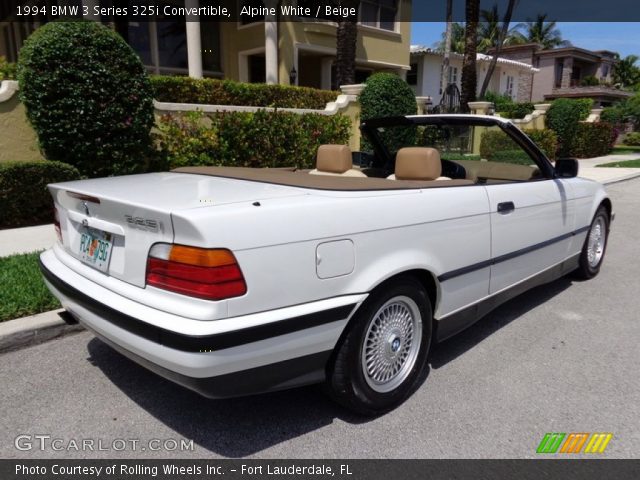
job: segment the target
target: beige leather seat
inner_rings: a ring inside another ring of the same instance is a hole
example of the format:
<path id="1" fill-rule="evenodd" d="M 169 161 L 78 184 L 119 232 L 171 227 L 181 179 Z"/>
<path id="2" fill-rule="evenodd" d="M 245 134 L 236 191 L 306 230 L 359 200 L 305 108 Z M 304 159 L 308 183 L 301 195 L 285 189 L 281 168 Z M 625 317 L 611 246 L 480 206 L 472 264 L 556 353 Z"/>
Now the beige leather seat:
<path id="1" fill-rule="evenodd" d="M 362 171 L 353 168 L 351 151 L 349 147 L 345 145 L 322 145 L 318 148 L 316 165 L 316 169 L 310 171 L 309 174 L 318 175 L 360 177 L 367 177 Z"/>
<path id="2" fill-rule="evenodd" d="M 424 181 L 441 180 L 451 180 L 451 178 L 441 176 L 442 167 L 439 151 L 433 148 L 423 147 L 406 147 L 400 149 L 396 154 L 395 173 L 386 178 L 394 180 L 420 180 Z"/>

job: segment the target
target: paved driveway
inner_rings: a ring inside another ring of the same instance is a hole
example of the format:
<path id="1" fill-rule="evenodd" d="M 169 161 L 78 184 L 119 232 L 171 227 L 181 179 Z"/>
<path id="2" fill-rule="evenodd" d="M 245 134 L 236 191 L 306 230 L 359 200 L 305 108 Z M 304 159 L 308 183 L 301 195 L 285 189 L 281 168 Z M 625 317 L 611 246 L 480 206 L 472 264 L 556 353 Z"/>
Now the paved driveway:
<path id="1" fill-rule="evenodd" d="M 299 457 L 310 458 L 371 457 L 532 457 L 545 432 L 614 432 L 605 457 L 638 457 L 640 450 L 640 318 L 638 239 L 640 235 L 640 179 L 610 186 L 617 214 L 607 258 L 600 276 L 591 282 L 576 282 L 566 279 L 536 289 L 511 301 L 459 336 L 439 346 L 432 354 L 430 374 L 422 387 L 402 407 L 378 419 L 366 420 L 350 415 L 325 399 L 316 387 L 249 398 L 220 401 L 208 400 L 161 379 L 122 357 L 85 332 L 0 357 L 0 393 L 3 427 L 0 433 L 0 457 L 206 457 Z M 78 452 L 68 446 L 72 440 L 94 439 L 106 447 L 116 446 L 114 440 L 141 440 L 143 447 L 149 439 L 176 440 L 194 439 L 194 451 L 98 451 Z M 13 439 L 20 434 L 48 434 L 61 439 L 64 451 L 16 450 Z"/>

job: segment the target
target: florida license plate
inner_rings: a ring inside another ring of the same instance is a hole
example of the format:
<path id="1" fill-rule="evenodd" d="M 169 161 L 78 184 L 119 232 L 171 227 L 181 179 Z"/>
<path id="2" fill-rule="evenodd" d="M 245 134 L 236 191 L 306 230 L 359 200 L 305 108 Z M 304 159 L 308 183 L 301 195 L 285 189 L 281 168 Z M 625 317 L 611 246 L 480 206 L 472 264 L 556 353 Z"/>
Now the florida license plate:
<path id="1" fill-rule="evenodd" d="M 113 234 L 87 227 L 84 227 L 81 234 L 79 249 L 79 256 L 81 261 L 103 272 L 107 272 L 109 264 L 113 242 Z"/>

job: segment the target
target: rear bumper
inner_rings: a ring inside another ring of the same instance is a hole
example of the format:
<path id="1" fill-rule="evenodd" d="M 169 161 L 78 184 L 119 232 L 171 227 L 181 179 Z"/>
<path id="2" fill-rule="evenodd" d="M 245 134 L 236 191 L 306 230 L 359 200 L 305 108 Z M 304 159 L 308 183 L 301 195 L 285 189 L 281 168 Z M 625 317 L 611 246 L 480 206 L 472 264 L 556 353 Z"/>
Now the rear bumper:
<path id="1" fill-rule="evenodd" d="M 222 320 L 196 321 L 203 329 L 220 330 L 213 334 L 193 335 L 179 329 L 169 330 L 153 324 L 154 314 L 166 317 L 166 313 L 131 301 L 79 275 L 57 259 L 52 250 L 41 254 L 40 266 L 47 286 L 73 316 L 90 331 L 125 356 L 166 378 L 211 398 L 220 398 L 258 393 L 324 381 L 326 363 L 350 317 L 365 296 L 361 295 L 341 297 L 254 315 Z M 195 320 L 174 316 L 175 326 L 191 324 Z M 246 327 L 234 329 L 219 328 L 220 324 L 229 326 L 229 321 Z M 267 318 L 264 323 L 256 323 L 256 318 Z"/>

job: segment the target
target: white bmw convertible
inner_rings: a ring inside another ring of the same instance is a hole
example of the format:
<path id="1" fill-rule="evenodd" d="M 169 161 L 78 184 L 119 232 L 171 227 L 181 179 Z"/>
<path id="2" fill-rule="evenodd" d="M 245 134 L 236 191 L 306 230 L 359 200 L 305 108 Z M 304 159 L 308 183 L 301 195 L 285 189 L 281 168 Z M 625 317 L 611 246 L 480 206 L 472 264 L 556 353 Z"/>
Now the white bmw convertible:
<path id="1" fill-rule="evenodd" d="M 213 399 L 323 382 L 334 399 L 359 413 L 376 415 L 399 405 L 419 384 L 426 367 L 430 346 L 459 332 L 502 303 L 532 287 L 571 273 L 587 279 L 597 275 L 603 259 L 613 208 L 601 184 L 577 177 L 577 161 L 563 158 L 553 165 L 530 139 L 509 122 L 493 117 L 462 115 L 430 115 L 369 120 L 361 126 L 372 152 L 353 155 L 345 145 L 321 145 L 314 170 L 189 167 L 170 172 L 78 181 L 49 185 L 55 203 L 58 243 L 41 255 L 41 268 L 48 287 L 75 319 L 116 350 L 155 372 Z"/>

